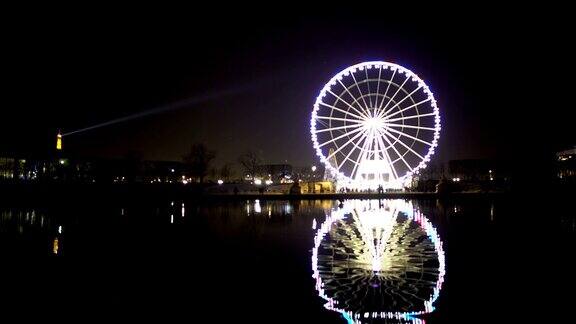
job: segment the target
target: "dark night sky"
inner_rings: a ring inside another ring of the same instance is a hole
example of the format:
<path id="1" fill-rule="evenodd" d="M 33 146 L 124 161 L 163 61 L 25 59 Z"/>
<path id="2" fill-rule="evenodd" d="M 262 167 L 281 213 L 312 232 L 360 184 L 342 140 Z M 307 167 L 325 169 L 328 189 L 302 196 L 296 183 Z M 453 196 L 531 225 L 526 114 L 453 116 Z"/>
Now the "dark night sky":
<path id="1" fill-rule="evenodd" d="M 570 88 L 574 78 L 574 52 L 569 20 L 558 14 L 562 9 L 493 10 L 478 8 L 462 9 L 460 14 L 437 11 L 396 15 L 383 9 L 358 13 L 311 11 L 303 17 L 298 10 L 276 10 L 265 13 L 222 13 L 209 8 L 169 13 L 150 10 L 145 13 L 136 10 L 116 11 L 79 9 L 77 13 L 51 8 L 50 13 L 43 10 L 14 12 L 3 28 L 2 65 L 3 90 L 0 151 L 41 152 L 51 149 L 58 129 L 67 132 L 190 98 L 229 90 L 244 89 L 241 93 L 181 109 L 68 136 L 63 144 L 70 153 L 94 156 L 121 157 L 131 151 L 141 151 L 149 159 L 179 159 L 191 143 L 201 141 L 217 151 L 219 163 L 236 161 L 238 154 L 249 148 L 259 150 L 267 162 L 288 162 L 298 166 L 316 162 L 309 136 L 309 117 L 316 94 L 331 76 L 347 66 L 366 60 L 386 60 L 406 66 L 425 80 L 435 94 L 442 114 L 443 130 L 435 159 L 442 161 L 464 158 L 538 156 L 576 144 L 574 128 L 574 91 Z"/>

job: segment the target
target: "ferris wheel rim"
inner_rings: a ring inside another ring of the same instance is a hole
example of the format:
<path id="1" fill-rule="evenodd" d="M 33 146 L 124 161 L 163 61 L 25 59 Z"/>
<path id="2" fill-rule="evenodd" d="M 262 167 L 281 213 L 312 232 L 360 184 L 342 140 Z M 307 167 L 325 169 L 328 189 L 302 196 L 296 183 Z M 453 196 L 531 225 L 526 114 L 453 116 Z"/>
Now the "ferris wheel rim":
<path id="1" fill-rule="evenodd" d="M 386 122 L 383 132 L 375 135 L 382 146 L 374 151 L 381 152 L 383 157 L 386 156 L 391 169 L 395 171 L 394 163 L 403 162 L 407 170 L 403 175 L 397 174 L 394 180 L 400 182 L 424 169 L 432 156 L 437 145 L 441 128 L 440 115 L 436 100 L 428 85 L 414 72 L 400 65 L 384 61 L 368 61 L 355 64 L 344 69 L 333 76 L 324 86 L 315 100 L 310 127 L 312 141 L 315 152 L 327 169 L 337 176 L 337 178 L 346 181 L 354 181 L 354 171 L 348 176 L 338 167 L 333 167 L 329 160 L 338 152 L 325 155 L 322 151 L 322 147 L 333 141 L 332 135 L 329 142 L 318 143 L 317 134 L 329 130 L 321 127 L 318 132 L 317 122 L 321 119 L 327 120 L 330 126 L 333 120 L 345 123 L 339 129 L 355 128 L 355 136 L 340 147 L 346 146 L 366 132 L 360 124 L 372 117 L 380 118 Z M 363 70 L 366 76 L 361 82 L 370 82 L 368 75 L 368 70 L 373 68 L 379 69 L 376 94 L 369 91 L 371 86 L 367 83 L 369 94 L 363 94 L 359 87 L 355 74 Z M 431 113 L 404 116 L 404 112 L 427 102 L 432 109 Z M 401 86 L 397 87 L 396 92 L 387 100 L 388 91 L 397 72 L 406 76 Z M 427 146 L 425 154 L 418 153 L 399 139 L 403 136 L 412 139 L 411 146 L 417 141 Z M 402 90 L 407 93 L 403 86 L 410 80 L 419 86 L 397 102 L 392 99 Z M 404 128 L 416 129 L 418 136 L 420 131 L 433 132 L 431 141 L 426 141 L 416 136 L 412 136 L 404 132 Z M 341 95 L 346 91 L 354 101 L 351 105 L 335 93 L 331 88 L 339 83 L 343 88 Z M 420 125 L 420 117 L 434 117 L 434 127 L 428 127 Z M 412 166 L 404 158 L 409 152 L 418 158 L 417 166 Z M 363 137 L 357 142 L 353 143 L 355 147 L 349 153 L 343 160 L 342 165 L 348 160 L 354 164 L 358 163 L 347 158 L 355 148 L 360 148 Z M 382 70 L 386 69 L 393 70 L 391 80 L 381 79 Z M 321 105 L 330 109 L 330 117 L 317 115 Z M 411 95 L 420 90 L 425 95 L 425 99 L 415 102 Z M 346 76 L 351 76 L 355 83 L 347 87 L 343 84 L 342 79 Z M 335 101 L 331 106 L 322 100 L 328 94 L 335 97 Z M 396 146 L 392 143 L 400 142 L 406 149 L 403 154 L 398 153 Z M 388 151 L 391 147 L 399 157 L 394 160 L 388 156 Z M 406 125 L 405 121 L 418 117 L 418 125 Z M 334 110 L 344 113 L 345 118 L 331 117 Z M 399 105 L 409 97 L 413 103 L 405 108 Z M 350 90 L 355 84 L 361 96 L 351 95 Z M 339 109 L 335 106 L 340 101 L 348 106 L 348 110 Z M 380 83 L 387 84 L 384 96 L 380 92 Z M 374 109 L 374 116 L 371 116 L 370 109 Z M 371 100 L 375 94 L 375 105 Z M 370 102 L 370 107 L 366 102 L 366 97 Z M 378 98 L 383 98 L 380 102 L 378 108 Z M 392 107 L 387 108 L 392 102 Z M 349 116 L 356 118 L 352 120 Z M 364 152 L 360 149 L 360 153 Z"/>

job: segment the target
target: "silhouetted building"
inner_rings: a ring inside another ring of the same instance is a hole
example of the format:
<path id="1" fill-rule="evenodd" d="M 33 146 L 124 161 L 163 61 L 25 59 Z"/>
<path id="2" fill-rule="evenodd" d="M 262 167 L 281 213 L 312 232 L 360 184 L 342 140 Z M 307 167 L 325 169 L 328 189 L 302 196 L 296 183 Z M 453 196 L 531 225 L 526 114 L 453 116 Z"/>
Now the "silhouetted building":
<path id="1" fill-rule="evenodd" d="M 465 160 L 453 160 L 449 162 L 449 176 L 453 179 L 459 179 L 456 181 L 486 181 L 509 180 L 512 169 L 510 162 L 503 160 L 481 159 L 467 159 Z"/>
<path id="2" fill-rule="evenodd" d="M 557 177 L 563 180 L 574 181 L 576 178 L 576 146 L 572 149 L 566 150 L 556 153 L 557 159 Z"/>
<path id="3" fill-rule="evenodd" d="M 294 168 L 294 176 L 298 178 L 299 180 L 309 182 L 320 181 L 324 180 L 325 170 L 325 166 L 322 164 L 316 165 Z"/>
<path id="4" fill-rule="evenodd" d="M 262 178 L 260 179 L 270 180 L 276 183 L 281 181 L 283 179 L 289 179 L 292 177 L 293 169 L 291 165 L 287 164 L 264 164 L 256 167 L 256 178 Z"/>
<path id="5" fill-rule="evenodd" d="M 0 156 L 0 181 L 7 182 L 63 182 L 86 183 L 98 182 L 111 183 L 175 183 L 190 178 L 185 172 L 184 163 L 173 161 L 152 161 L 128 159 L 94 159 L 67 157 L 63 156 L 56 157 Z"/>

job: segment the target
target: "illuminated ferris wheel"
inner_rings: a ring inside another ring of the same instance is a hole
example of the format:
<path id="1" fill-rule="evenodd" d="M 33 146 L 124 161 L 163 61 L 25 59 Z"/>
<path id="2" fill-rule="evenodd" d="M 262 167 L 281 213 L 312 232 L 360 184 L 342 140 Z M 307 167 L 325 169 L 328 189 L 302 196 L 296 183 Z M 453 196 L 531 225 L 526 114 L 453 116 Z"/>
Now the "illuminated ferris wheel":
<path id="1" fill-rule="evenodd" d="M 399 65 L 382 61 L 361 63 L 349 67 L 335 75 L 322 89 L 315 102 L 311 120 L 311 136 L 316 153 L 329 170 L 343 183 L 355 187 L 374 188 L 381 185 L 385 188 L 400 187 L 413 175 L 426 166 L 437 145 L 440 129 L 440 118 L 436 101 L 428 86 L 413 72 Z"/>

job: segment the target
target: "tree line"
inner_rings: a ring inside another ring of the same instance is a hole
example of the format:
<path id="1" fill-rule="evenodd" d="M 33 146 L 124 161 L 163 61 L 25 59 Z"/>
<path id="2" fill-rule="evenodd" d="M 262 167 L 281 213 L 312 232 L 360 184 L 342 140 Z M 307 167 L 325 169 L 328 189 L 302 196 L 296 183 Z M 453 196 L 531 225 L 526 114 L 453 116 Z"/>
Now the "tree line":
<path id="1" fill-rule="evenodd" d="M 227 163 L 218 168 L 213 166 L 217 154 L 216 151 L 210 149 L 203 143 L 194 143 L 190 148 L 188 152 L 181 157 L 184 164 L 186 172 L 191 176 L 195 178 L 202 184 L 207 178 L 218 179 L 225 181 L 230 181 L 236 176 L 232 163 Z M 238 162 L 241 167 L 243 172 L 253 178 L 262 164 L 262 158 L 254 151 L 248 150 L 238 157 Z"/>

